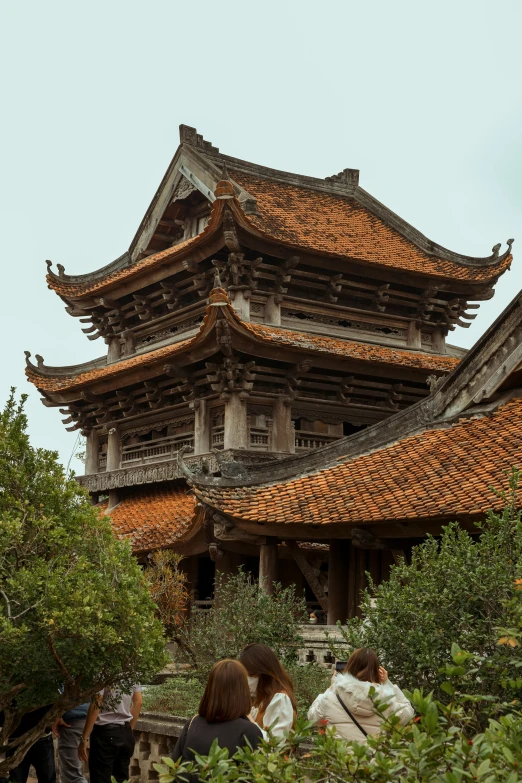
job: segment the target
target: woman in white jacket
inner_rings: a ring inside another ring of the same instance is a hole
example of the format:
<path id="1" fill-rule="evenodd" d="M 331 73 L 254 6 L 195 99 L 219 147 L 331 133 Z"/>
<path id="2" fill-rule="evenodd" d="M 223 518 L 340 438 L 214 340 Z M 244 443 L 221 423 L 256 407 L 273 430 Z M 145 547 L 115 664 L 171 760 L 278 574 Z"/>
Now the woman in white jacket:
<path id="1" fill-rule="evenodd" d="M 292 680 L 274 653 L 268 646 L 258 643 L 250 643 L 244 648 L 239 659 L 247 670 L 249 684 L 253 698 L 253 706 L 249 717 L 264 730 L 270 729 L 274 737 L 285 738 L 293 726 L 296 714 L 296 705 Z"/>
<path id="2" fill-rule="evenodd" d="M 380 666 L 376 653 L 369 648 L 359 648 L 352 653 L 343 672 L 333 676 L 330 688 L 316 698 L 308 713 L 308 719 L 324 725 L 325 722 L 334 726 L 337 734 L 345 739 L 365 743 L 368 735 L 378 735 L 383 720 L 393 714 L 399 718 L 401 725 L 406 724 L 414 715 L 413 707 L 398 686 L 392 684 L 388 679 L 386 670 Z M 375 707 L 373 699 L 387 706 L 384 712 L 379 712 Z M 373 687 L 376 695 L 370 698 L 369 691 Z"/>

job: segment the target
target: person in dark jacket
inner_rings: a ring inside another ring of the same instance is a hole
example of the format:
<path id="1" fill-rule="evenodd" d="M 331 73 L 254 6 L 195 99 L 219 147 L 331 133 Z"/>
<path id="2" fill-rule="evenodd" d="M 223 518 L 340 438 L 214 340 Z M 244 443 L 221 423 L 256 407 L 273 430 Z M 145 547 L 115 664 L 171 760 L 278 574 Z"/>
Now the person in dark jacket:
<path id="1" fill-rule="evenodd" d="M 185 723 L 172 755 L 173 760 L 192 761 L 196 754 L 207 755 L 215 739 L 221 748 L 227 748 L 231 757 L 241 747 L 245 747 L 248 743 L 255 749 L 264 735 L 262 730 L 247 717 L 251 709 L 251 699 L 246 669 L 239 661 L 228 659 L 217 662 L 210 673 L 197 715 Z M 198 783 L 198 777 L 192 775 L 190 783 Z"/>
<path id="2" fill-rule="evenodd" d="M 21 763 L 15 768 L 10 771 L 10 781 L 17 783 L 26 783 L 31 765 L 33 766 L 36 772 L 38 783 L 56 783 L 56 771 L 51 726 L 49 726 L 41 737 L 30 747 Z M 11 738 L 19 737 L 35 727 L 53 706 L 48 705 L 24 714 L 18 727 L 13 731 Z"/>

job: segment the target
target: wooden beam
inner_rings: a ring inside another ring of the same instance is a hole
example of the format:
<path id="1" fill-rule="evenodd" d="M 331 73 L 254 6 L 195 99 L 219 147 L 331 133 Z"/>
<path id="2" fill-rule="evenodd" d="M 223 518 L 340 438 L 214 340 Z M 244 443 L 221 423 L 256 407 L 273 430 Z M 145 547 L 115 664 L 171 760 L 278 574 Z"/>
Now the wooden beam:
<path id="1" fill-rule="evenodd" d="M 293 556 L 296 562 L 319 602 L 323 611 L 328 611 L 328 599 L 321 583 L 318 577 L 318 572 L 310 564 L 304 552 L 299 547 L 296 541 L 286 540 L 286 544 Z"/>

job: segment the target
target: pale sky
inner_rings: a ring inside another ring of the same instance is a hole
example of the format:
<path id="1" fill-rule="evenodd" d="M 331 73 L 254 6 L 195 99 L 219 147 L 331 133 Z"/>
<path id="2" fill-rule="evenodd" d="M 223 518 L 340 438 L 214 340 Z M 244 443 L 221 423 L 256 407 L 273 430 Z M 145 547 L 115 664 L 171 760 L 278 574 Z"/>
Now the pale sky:
<path id="1" fill-rule="evenodd" d="M 64 265 L 68 274 L 88 272 L 106 264 L 126 250 L 178 144 L 178 124 L 190 124 L 225 153 L 276 168 L 323 178 L 348 167 L 361 169 L 360 185 L 436 242 L 461 253 L 487 256 L 494 244 L 515 236 L 513 267 L 499 282 L 495 299 L 482 305 L 472 328 L 451 333 L 449 341 L 469 348 L 522 286 L 522 62 L 519 51 L 522 9 L 520 0 L 440 0 L 431 4 L 405 0 L 294 0 L 170 2 L 166 0 L 92 0 L 88 3 L 32 0 L 0 2 L 1 143 L 0 214 L 4 284 L 1 310 L 3 349 L 0 391 L 3 403 L 12 384 L 29 395 L 30 431 L 34 444 L 57 449 L 64 464 L 69 462 L 76 435 L 65 432 L 58 409 L 46 409 L 24 377 L 24 349 L 41 354 L 49 365 L 75 364 L 103 354 L 102 341 L 88 342 L 77 319 L 68 316 L 60 299 L 45 286 L 45 258 Z"/>

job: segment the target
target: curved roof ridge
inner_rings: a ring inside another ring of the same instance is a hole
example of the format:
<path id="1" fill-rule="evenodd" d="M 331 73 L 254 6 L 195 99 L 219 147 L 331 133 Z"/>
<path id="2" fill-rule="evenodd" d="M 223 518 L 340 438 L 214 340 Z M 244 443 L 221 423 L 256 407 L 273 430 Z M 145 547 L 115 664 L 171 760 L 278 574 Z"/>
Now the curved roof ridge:
<path id="1" fill-rule="evenodd" d="M 357 186 L 355 193 L 356 200 L 390 225 L 420 249 L 429 255 L 464 266 L 479 267 L 492 266 L 503 263 L 511 254 L 511 249 L 515 240 L 512 238 L 506 239 L 507 249 L 500 255 L 501 243 L 493 245 L 491 255 L 483 257 L 471 256 L 453 251 L 431 240 L 425 235 L 396 213 L 387 207 L 366 191 Z"/>
<path id="2" fill-rule="evenodd" d="M 113 282 L 112 277 L 122 272 L 132 274 L 174 257 L 179 253 L 202 243 L 216 232 L 220 228 L 223 211 L 222 201 L 216 200 L 211 207 L 210 218 L 208 223 L 200 233 L 173 246 L 136 261 L 131 264 L 125 263 L 125 258 L 130 257 L 128 251 L 113 262 L 90 273 L 83 275 L 67 275 L 62 264 L 57 265 L 60 273 L 57 275 L 51 270 L 52 262 L 47 260 L 48 271 L 46 276 L 48 287 L 60 293 L 66 294 L 68 285 L 72 287 L 77 283 L 95 283 L 102 282 L 105 286 Z"/>
<path id="3" fill-rule="evenodd" d="M 34 354 L 38 365 L 34 365 L 30 360 L 32 353 L 24 350 L 26 365 L 33 373 L 44 376 L 58 376 L 71 377 L 77 374 L 108 366 L 106 355 L 79 364 L 66 366 L 55 366 L 45 365 L 43 357 L 38 354 Z"/>
<path id="4" fill-rule="evenodd" d="M 368 265 L 414 272 L 434 278 L 468 280 L 472 283 L 493 281 L 509 267 L 512 259 L 511 250 L 514 239 L 507 240 L 507 249 L 500 255 L 501 243 L 493 246 L 491 255 L 483 258 L 456 253 L 438 245 L 356 185 L 351 196 L 347 193 L 325 192 L 322 197 L 348 203 L 354 202 L 374 219 L 380 221 L 384 229 L 394 234 L 404 243 L 420 254 L 413 266 L 411 259 L 405 259 L 405 263 L 390 262 L 388 246 L 384 258 L 366 257 L 352 246 L 348 248 L 340 245 L 347 235 L 353 240 L 352 234 L 337 233 L 335 242 L 328 248 L 324 236 L 332 233 L 331 219 L 320 226 L 322 241 L 318 248 L 317 225 L 307 223 L 306 232 L 302 232 L 302 218 L 293 224 L 288 218 L 292 211 L 281 208 L 282 193 L 267 203 L 267 192 L 259 194 L 257 190 L 269 181 L 250 172 L 244 173 L 245 179 L 240 178 L 243 172 L 233 172 L 236 181 L 248 189 L 256 200 L 259 212 L 250 216 L 242 212 L 238 216 L 244 228 L 265 239 L 277 242 L 294 251 L 309 251 L 333 258 L 342 258 Z M 373 236 L 364 252 L 368 256 L 368 247 L 372 254 L 383 242 L 387 245 L 390 237 Z M 286 185 L 310 196 L 310 188 L 289 181 Z M 469 273 L 474 269 L 484 274 L 491 270 L 489 276 L 473 278 Z M 351 219 L 350 215 L 338 210 L 335 220 L 340 221 L 342 216 Z M 425 266 L 426 262 L 433 264 L 432 268 Z M 444 268 L 444 263 L 452 266 Z M 404 249 L 398 248 L 400 254 Z"/>
<path id="5" fill-rule="evenodd" d="M 77 275 L 69 275 L 65 273 L 63 264 L 56 264 L 59 271 L 57 275 L 52 269 L 52 261 L 46 259 L 47 271 L 47 276 L 52 279 L 61 282 L 77 283 L 94 281 L 104 277 L 114 271 L 118 271 L 125 266 L 129 266 L 130 258 L 129 252 L 126 251 L 112 262 L 91 272 Z"/>

